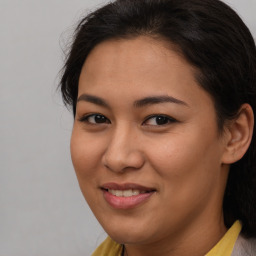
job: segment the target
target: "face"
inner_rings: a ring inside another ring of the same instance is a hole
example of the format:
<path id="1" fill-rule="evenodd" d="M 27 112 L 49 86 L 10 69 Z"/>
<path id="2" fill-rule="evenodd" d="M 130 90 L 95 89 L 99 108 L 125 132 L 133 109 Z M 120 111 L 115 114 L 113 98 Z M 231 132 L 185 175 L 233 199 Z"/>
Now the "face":
<path id="1" fill-rule="evenodd" d="M 134 39 L 106 41 L 96 46 L 89 55 L 82 69 L 79 82 L 77 109 L 71 141 L 71 151 L 72 159 L 82 193 L 96 217 L 108 234 L 118 242 L 129 244 L 148 244 L 171 239 L 191 234 L 195 235 L 201 227 L 209 228 L 219 222 L 222 217 L 222 199 L 227 173 L 223 168 L 222 159 L 224 148 L 223 138 L 218 133 L 215 110 L 211 97 L 199 86 L 194 77 L 195 70 L 180 56 L 173 51 L 166 43 L 145 37 L 139 37 Z"/>

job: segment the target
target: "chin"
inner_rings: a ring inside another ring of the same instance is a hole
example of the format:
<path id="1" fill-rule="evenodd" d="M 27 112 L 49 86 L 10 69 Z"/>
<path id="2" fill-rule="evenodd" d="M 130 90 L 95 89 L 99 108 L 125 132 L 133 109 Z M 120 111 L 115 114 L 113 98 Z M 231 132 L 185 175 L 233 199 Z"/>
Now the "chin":
<path id="1" fill-rule="evenodd" d="M 149 240 L 148 233 L 147 236 L 146 238 L 145 236 L 146 231 L 145 233 L 144 231 L 142 235 L 140 232 L 136 231 L 135 232 L 130 230 L 124 231 L 120 231 L 120 230 L 116 232 L 108 232 L 108 235 L 115 241 L 120 244 L 137 244 L 137 243 L 141 244 L 146 243 L 147 240 Z"/>
<path id="2" fill-rule="evenodd" d="M 144 222 L 143 224 L 141 221 L 137 222 L 133 220 L 133 223 L 130 221 L 127 222 L 123 221 L 122 222 L 114 221 L 114 217 L 112 222 L 109 222 L 105 225 L 101 223 L 103 227 L 109 236 L 115 241 L 120 244 L 134 244 L 138 243 L 142 244 L 147 242 L 150 238 L 152 236 L 151 233 L 156 234 L 156 232 L 153 232 L 147 228 L 151 225 Z"/>

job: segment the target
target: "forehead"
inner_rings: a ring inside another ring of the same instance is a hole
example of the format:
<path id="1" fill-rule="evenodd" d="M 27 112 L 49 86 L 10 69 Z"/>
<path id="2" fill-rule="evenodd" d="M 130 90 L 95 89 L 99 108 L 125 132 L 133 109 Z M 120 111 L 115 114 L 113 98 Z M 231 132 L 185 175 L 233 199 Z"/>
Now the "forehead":
<path id="1" fill-rule="evenodd" d="M 195 104 L 204 106 L 205 105 L 213 104 L 211 97 L 198 83 L 195 77 L 197 70 L 184 59 L 177 51 L 173 50 L 174 47 L 162 40 L 158 40 L 141 36 L 133 39 L 110 40 L 98 44 L 91 52 L 84 63 L 79 80 L 78 96 L 84 93 L 102 97 L 107 97 L 111 100 L 119 98 L 127 99 L 131 102 L 138 99 L 158 94 L 171 96 L 179 99 L 185 102 L 189 105 Z"/>
<path id="2" fill-rule="evenodd" d="M 156 39 L 145 36 L 140 36 L 135 38 L 129 39 L 114 39 L 103 42 L 97 45 L 93 49 L 89 54 L 83 66 L 88 70 L 93 65 L 97 65 L 97 69 L 104 67 L 105 69 L 112 64 L 120 65 L 120 69 L 122 64 L 125 65 L 125 68 L 135 70 L 142 71 L 143 68 L 152 68 L 153 63 L 154 69 L 163 68 L 163 67 L 158 65 L 167 64 L 172 64 L 169 62 L 170 58 L 175 61 L 175 65 L 181 67 L 185 65 L 192 71 L 195 71 L 195 68 L 188 64 L 181 54 L 179 48 L 161 39 Z M 99 64 L 103 64 L 103 66 L 99 66 Z"/>
<path id="3" fill-rule="evenodd" d="M 105 86 L 108 81 L 117 82 L 118 82 L 119 86 L 126 86 L 132 84 L 136 84 L 142 86 L 149 85 L 150 81 L 161 83 L 164 79 L 171 84 L 177 80 L 181 81 L 189 77 L 190 83 L 197 84 L 194 74 L 196 71 L 181 55 L 174 51 L 172 46 L 163 40 L 158 40 L 143 36 L 131 39 L 110 40 L 100 43 L 91 51 L 85 62 L 81 73 L 80 80 L 85 79 L 88 81 L 87 86 L 91 84 L 88 80 L 94 83 L 100 83 L 103 87 L 102 80 Z"/>

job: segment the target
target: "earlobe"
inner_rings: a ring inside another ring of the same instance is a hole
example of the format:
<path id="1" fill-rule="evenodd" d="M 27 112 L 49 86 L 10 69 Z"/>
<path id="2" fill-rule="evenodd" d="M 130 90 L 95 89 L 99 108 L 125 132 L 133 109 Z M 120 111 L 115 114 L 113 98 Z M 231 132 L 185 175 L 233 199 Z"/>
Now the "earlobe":
<path id="1" fill-rule="evenodd" d="M 227 137 L 224 154 L 223 153 L 222 164 L 231 164 L 241 159 L 248 149 L 252 139 L 254 123 L 254 116 L 253 111 L 250 105 L 246 103 L 247 104 L 243 104 L 238 112 L 238 114 L 229 124 L 227 128 Z"/>

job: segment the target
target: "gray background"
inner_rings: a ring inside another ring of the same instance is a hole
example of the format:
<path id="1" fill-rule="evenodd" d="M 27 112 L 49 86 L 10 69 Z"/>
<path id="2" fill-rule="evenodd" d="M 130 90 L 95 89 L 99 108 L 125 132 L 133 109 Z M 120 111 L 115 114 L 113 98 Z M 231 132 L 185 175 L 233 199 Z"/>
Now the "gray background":
<path id="1" fill-rule="evenodd" d="M 64 56 L 61 50 L 71 36 L 75 24 L 86 12 L 100 6 L 104 1 L 97 0 L 0 0 L 0 164 L 0 256 L 88 256 L 93 250 L 106 236 L 88 208 L 80 192 L 72 166 L 69 151 L 69 142 L 72 126 L 72 115 L 66 110 L 56 89 L 59 77 L 58 73 L 62 65 Z M 256 0 L 229 0 L 228 3 L 237 10 L 251 30 L 254 36 L 256 35 Z"/>

